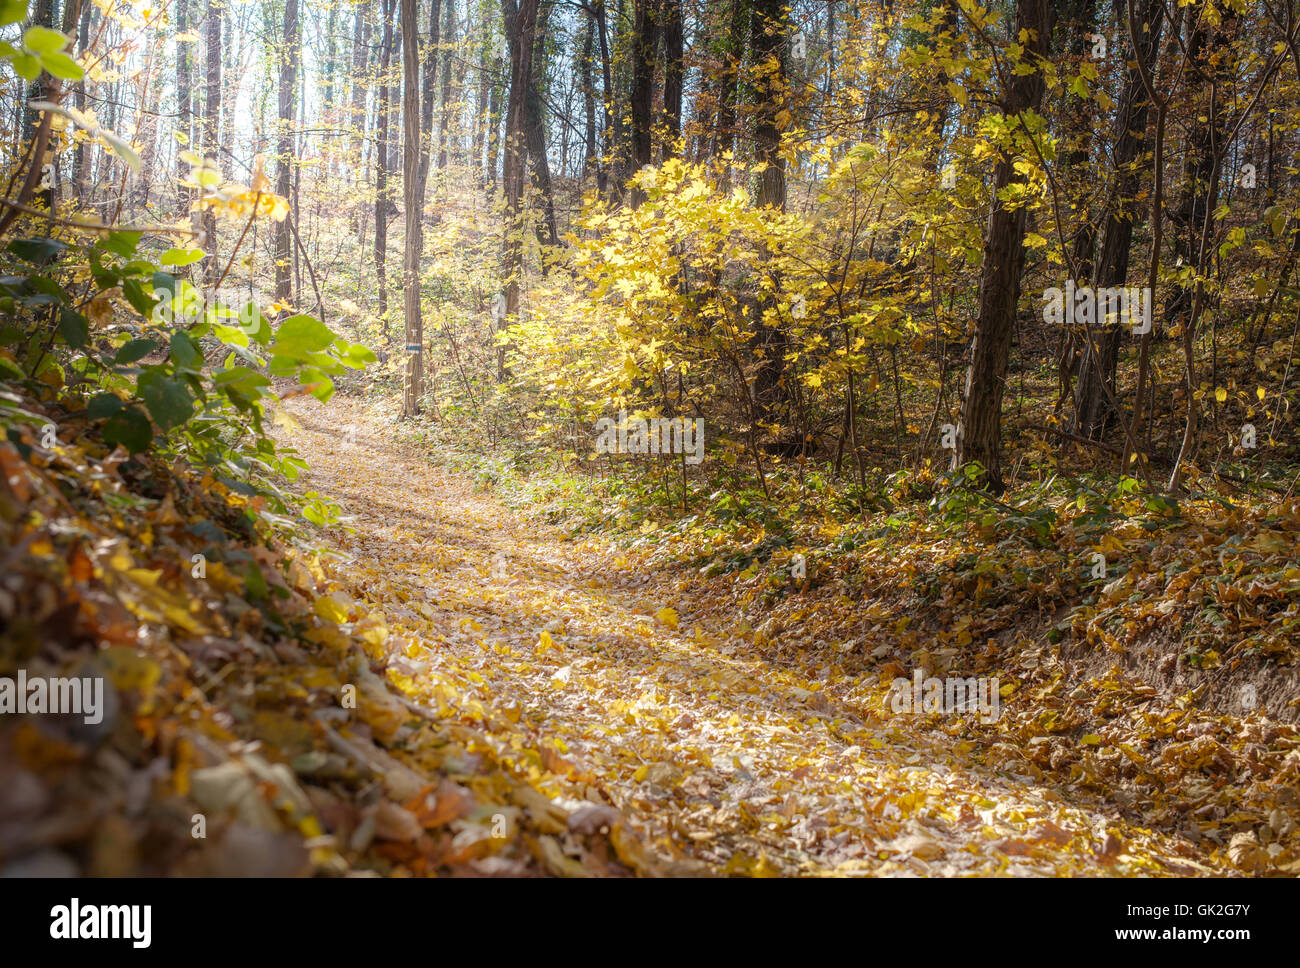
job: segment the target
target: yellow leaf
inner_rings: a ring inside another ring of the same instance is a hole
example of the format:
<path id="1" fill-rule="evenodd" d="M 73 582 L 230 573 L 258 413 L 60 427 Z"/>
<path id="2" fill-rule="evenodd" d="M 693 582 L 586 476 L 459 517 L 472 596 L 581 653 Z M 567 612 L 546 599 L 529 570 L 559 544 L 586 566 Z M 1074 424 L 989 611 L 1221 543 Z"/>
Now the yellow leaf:
<path id="1" fill-rule="evenodd" d="M 346 595 L 340 592 L 336 592 L 328 597 L 318 598 L 314 605 L 314 611 L 319 616 L 340 625 L 347 621 L 349 611 L 351 604 Z"/>
<path id="2" fill-rule="evenodd" d="M 1227 398 L 1227 391 L 1223 388 L 1216 388 L 1214 395 L 1216 400 L 1221 403 L 1225 402 Z"/>
<path id="3" fill-rule="evenodd" d="M 657 612 L 655 616 L 658 621 L 672 629 L 678 628 L 679 618 L 677 612 L 673 609 L 669 607 L 664 607 Z"/>

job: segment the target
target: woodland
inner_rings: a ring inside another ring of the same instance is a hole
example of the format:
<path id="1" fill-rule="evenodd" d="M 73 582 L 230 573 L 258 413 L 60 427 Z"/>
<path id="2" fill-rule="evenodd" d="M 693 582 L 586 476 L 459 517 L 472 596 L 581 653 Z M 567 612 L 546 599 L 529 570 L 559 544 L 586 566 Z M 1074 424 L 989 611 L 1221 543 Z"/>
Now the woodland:
<path id="1" fill-rule="evenodd" d="M 5 876 L 1282 877 L 1300 874 L 1300 375 L 1300 11 L 1291 0 L 236 0 L 0 0 L 0 874 Z"/>

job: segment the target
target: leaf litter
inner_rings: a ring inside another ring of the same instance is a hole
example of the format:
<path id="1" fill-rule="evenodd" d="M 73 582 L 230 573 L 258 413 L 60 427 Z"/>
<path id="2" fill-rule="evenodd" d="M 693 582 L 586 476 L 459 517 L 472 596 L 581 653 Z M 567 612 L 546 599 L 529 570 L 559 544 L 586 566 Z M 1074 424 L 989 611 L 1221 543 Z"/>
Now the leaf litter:
<path id="1" fill-rule="evenodd" d="M 0 718 L 0 869 L 9 874 L 785 876 L 1296 874 L 1300 869 L 1297 823 L 1300 740 L 1291 724 L 1199 712 L 1192 696 L 1163 698 L 1115 665 L 1069 690 L 1076 669 L 1060 647 L 1023 646 L 999 659 L 1006 694 L 1000 720 L 891 715 L 882 699 L 904 660 L 942 665 L 882 598 L 852 600 L 826 587 L 761 608 L 735 576 L 703 577 L 654 551 L 577 537 L 522 515 L 395 441 L 394 425 L 351 399 L 292 399 L 278 424 L 311 464 L 303 482 L 337 498 L 352 517 L 327 533 L 329 553 L 310 553 L 250 529 L 241 494 L 147 455 L 129 459 L 83 434 L 46 451 L 31 435 L 0 443 L 0 533 L 3 537 L 1 673 L 102 674 L 110 686 L 105 719 L 93 728 L 67 716 Z M 842 634 L 848 612 L 870 632 L 869 649 Z M 980 621 L 971 620 L 953 638 L 979 648 Z M 190 566 L 199 553 L 208 557 L 202 578 Z"/>

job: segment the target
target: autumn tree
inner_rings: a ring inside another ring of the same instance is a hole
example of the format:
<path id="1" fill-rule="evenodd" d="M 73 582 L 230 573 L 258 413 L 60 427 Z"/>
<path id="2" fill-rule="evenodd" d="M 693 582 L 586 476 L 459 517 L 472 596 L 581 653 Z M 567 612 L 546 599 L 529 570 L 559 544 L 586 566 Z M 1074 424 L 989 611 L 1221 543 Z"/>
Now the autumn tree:
<path id="1" fill-rule="evenodd" d="M 1004 488 L 1001 461 L 1001 416 L 1012 331 L 1021 288 L 1026 218 L 1024 186 L 1027 180 L 1016 159 L 1028 152 L 1024 139 L 1034 137 L 1030 123 L 1040 104 L 1044 88 L 1042 68 L 1049 49 L 1052 10 L 1048 0 L 1017 0 L 1012 39 L 1024 37 L 1024 44 L 1014 43 L 1000 69 L 1001 97 L 999 107 L 1004 120 L 992 182 L 992 197 L 983 250 L 977 312 L 957 431 L 954 466 L 979 463 L 979 477 L 995 492 Z"/>

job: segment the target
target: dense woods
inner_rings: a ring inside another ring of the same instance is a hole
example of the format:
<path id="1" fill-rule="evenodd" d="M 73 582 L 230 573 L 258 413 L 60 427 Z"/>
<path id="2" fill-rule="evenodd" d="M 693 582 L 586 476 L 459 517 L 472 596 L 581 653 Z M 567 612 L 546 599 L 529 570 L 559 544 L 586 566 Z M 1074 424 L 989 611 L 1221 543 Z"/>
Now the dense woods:
<path id="1" fill-rule="evenodd" d="M 207 741 L 133 719 L 177 775 L 172 794 L 230 806 L 188 771 L 282 769 L 294 840 L 295 860 L 261 872 L 789 874 L 851 867 L 898 873 L 1295 873 L 1300 862 L 1294 783 L 1300 520 L 1300 8 L 1282 0 L 551 0 L 0 0 L 0 413 L 1 516 L 16 578 L 0 588 L 0 672 L 100 651 L 123 697 L 152 682 L 222 684 Z M 967 833 L 916 828 L 893 714 L 934 714 L 922 684 L 947 673 L 994 683 L 978 717 L 931 718 L 928 755 L 973 772 L 971 802 L 935 810 Z M 753 696 L 775 696 L 811 763 L 849 756 L 874 801 L 825 788 L 714 795 L 782 772 Z M 637 665 L 635 695 L 573 703 L 590 638 Z M 716 731 L 665 682 L 703 656 L 720 663 L 692 696 L 731 715 Z M 363 680 L 365 730 L 354 734 L 308 708 Z M 257 712 L 259 683 L 280 681 L 315 738 Z M 250 873 L 200 852 L 180 833 L 166 863 L 185 873 Z M 151 622 L 198 665 L 129 657 Z M 85 845 L 65 848 L 78 872 L 154 870 L 144 855 L 95 867 Z M 265 740 L 268 760 L 218 759 L 208 739 Z M 579 575 L 604 575 L 599 607 L 566 599 Z M 642 731 L 619 753 L 599 745 L 600 722 Z M 520 642 L 545 675 L 507 677 Z M 990 862 L 957 855 L 962 837 L 987 839 Z M 372 773 L 390 785 L 382 807 L 358 792 Z M 1047 787 L 1091 799 L 1062 811 Z M 655 641 L 653 659 L 617 650 Z M 618 575 L 648 582 L 635 601 Z M 865 766 L 864 748 L 898 759 Z"/>
<path id="2" fill-rule="evenodd" d="M 913 10 L 860 2 L 479 2 L 280 4 L 182 1 L 160 8 L 122 3 L 13 6 L 11 23 L 62 27 L 64 40 L 44 40 L 62 78 L 12 44 L 10 101 L 16 150 L 36 128 L 32 94 L 56 92 L 87 124 L 61 115 L 42 148 L 43 195 L 15 193 L 15 205 L 47 199 L 56 218 L 139 224 L 148 248 L 189 219 L 194 189 L 170 187 L 197 159 L 227 183 L 251 184 L 263 170 L 288 216 L 241 235 L 238 214 L 201 200 L 192 224 L 203 258 L 184 275 L 212 293 L 233 254 L 245 297 L 334 316 L 386 358 L 382 370 L 404 385 L 403 413 L 431 412 L 469 434 L 499 432 L 583 460 L 590 425 L 615 400 L 646 413 L 703 415 L 720 454 L 734 445 L 750 479 L 771 497 L 766 476 L 825 460 L 867 500 L 870 473 L 957 468 L 995 494 L 1052 464 L 1133 474 L 1176 495 L 1207 471 L 1286 487 L 1289 340 L 1295 321 L 1295 25 L 1285 4 L 929 4 Z M 1150 328 L 1081 312 L 1090 291 L 1129 288 L 1149 293 Z M 1069 284 L 1078 302 L 1048 321 L 1045 293 Z M 1241 427 L 1250 422 L 1262 443 L 1240 461 Z"/>

